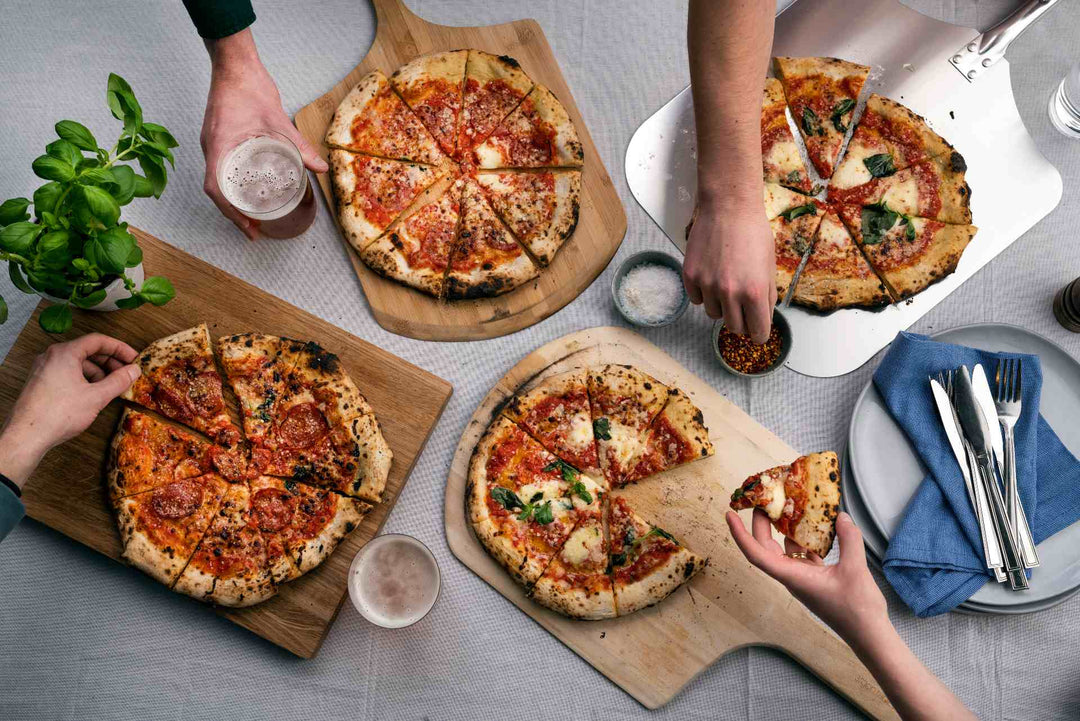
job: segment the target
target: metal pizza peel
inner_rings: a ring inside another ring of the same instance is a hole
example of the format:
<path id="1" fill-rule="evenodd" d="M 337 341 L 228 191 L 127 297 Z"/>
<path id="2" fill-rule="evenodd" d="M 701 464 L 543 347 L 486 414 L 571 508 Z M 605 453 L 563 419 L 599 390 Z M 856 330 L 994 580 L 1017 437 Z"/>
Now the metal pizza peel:
<path id="1" fill-rule="evenodd" d="M 792 306 L 785 310 L 796 340 L 786 365 L 797 372 L 818 377 L 838 376 L 857 369 L 944 298 L 1057 206 L 1063 193 L 1060 173 L 1038 151 L 1016 108 L 1005 51 L 1008 44 L 1058 0 L 1034 0 L 1024 3 L 1013 15 L 986 33 L 934 20 L 891 0 L 798 0 L 777 17 L 772 55 L 840 57 L 873 67 L 863 98 L 871 91 L 898 100 L 926 118 L 933 128 L 960 151 L 968 163 L 966 179 L 972 189 L 971 210 L 978 233 L 963 255 L 955 273 L 907 301 L 878 311 L 842 310 L 826 315 Z M 685 230 L 692 214 L 696 189 L 696 139 L 691 92 L 688 86 L 640 126 L 628 145 L 625 162 L 628 185 L 641 206 L 680 249 L 685 250 Z"/>

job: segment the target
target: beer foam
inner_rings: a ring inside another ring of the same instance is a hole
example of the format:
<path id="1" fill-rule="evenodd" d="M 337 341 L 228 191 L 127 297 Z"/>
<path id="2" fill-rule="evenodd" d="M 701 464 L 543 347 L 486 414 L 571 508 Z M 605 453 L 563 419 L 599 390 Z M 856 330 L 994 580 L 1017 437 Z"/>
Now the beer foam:
<path id="1" fill-rule="evenodd" d="M 226 199 L 240 211 L 261 219 L 268 220 L 285 215 L 292 210 L 302 197 L 301 184 L 305 178 L 296 149 L 275 137 L 263 136 L 250 138 L 237 145 L 222 161 L 218 173 L 219 186 Z"/>
<path id="2" fill-rule="evenodd" d="M 430 552 L 418 541 L 407 536 L 391 534 L 373 540 L 355 559 L 350 570 L 349 585 L 350 595 L 358 610 L 371 622 L 387 628 L 398 628 L 410 625 L 423 618 L 434 604 L 438 595 L 440 583 L 438 567 Z"/>

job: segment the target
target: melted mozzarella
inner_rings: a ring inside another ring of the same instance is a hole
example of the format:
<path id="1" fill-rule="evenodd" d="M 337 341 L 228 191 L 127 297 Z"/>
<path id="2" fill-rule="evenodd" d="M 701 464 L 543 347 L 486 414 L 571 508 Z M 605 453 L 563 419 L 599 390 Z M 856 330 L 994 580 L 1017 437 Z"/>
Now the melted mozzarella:
<path id="1" fill-rule="evenodd" d="M 582 414 L 577 414 L 572 418 L 568 438 L 570 445 L 576 448 L 585 447 L 593 438 L 592 422 L 590 418 Z"/>
<path id="2" fill-rule="evenodd" d="M 773 144 L 764 160 L 764 164 L 769 167 L 774 167 L 780 170 L 794 170 L 800 168 L 801 162 L 798 149 L 794 142 L 785 141 Z"/>
<path id="3" fill-rule="evenodd" d="M 485 169 L 492 168 L 497 168 L 504 164 L 502 155 L 489 140 L 475 148 L 475 154 L 478 166 Z"/>
<path id="4" fill-rule="evenodd" d="M 777 520 L 781 517 L 787 500 L 782 479 L 776 478 L 766 474 L 762 474 L 759 479 L 763 486 L 770 494 L 770 500 L 764 509 L 768 516 L 773 520 Z"/>
<path id="5" fill-rule="evenodd" d="M 871 181 L 873 177 L 865 166 L 864 159 L 875 153 L 873 149 L 864 145 L 850 144 L 844 159 L 830 181 L 830 186 L 837 189 L 844 189 L 858 186 Z"/>
<path id="6" fill-rule="evenodd" d="M 914 176 L 909 176 L 906 180 L 892 187 L 885 193 L 883 200 L 891 210 L 907 215 L 916 215 L 919 208 L 919 197 L 918 184 Z"/>
<path id="7" fill-rule="evenodd" d="M 635 430 L 619 422 L 610 422 L 609 429 L 610 439 L 606 444 L 615 451 L 615 455 L 620 467 L 625 468 L 632 458 L 636 456 L 640 445 L 638 434 Z"/>

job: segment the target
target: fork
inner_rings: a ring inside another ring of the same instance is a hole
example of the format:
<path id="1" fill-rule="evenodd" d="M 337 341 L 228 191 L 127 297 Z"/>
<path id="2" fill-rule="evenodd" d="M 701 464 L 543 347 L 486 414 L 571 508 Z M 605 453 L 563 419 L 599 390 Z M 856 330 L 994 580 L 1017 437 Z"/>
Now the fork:
<path id="1" fill-rule="evenodd" d="M 1022 359 L 1007 358 L 999 360 L 995 375 L 996 389 L 995 406 L 1004 436 L 1004 480 L 1006 492 L 1009 521 L 1012 526 L 1016 530 L 1024 562 L 1026 568 L 1038 567 L 1040 563 L 1024 510 L 1019 497 L 1016 470 L 1014 428 L 1022 410 Z"/>

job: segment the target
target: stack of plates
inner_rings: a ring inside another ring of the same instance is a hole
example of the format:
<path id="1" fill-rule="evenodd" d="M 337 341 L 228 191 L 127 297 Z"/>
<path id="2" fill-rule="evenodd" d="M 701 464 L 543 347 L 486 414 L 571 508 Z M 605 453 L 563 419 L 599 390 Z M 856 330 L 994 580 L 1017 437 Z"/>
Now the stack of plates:
<path id="1" fill-rule="evenodd" d="M 844 509 L 851 515 L 863 533 L 868 552 L 880 563 L 889 541 L 918 485 L 929 474 L 901 429 L 892 418 L 871 381 L 859 397 L 852 418 L 842 474 L 842 494 Z M 1080 455 L 1080 386 L 1080 364 L 1056 344 L 1026 329 L 1002 324 L 976 324 L 935 334 L 935 340 L 987 350 L 1034 354 L 1040 356 L 1043 373 L 1041 413 L 1073 455 Z M 1073 524 L 1037 546 L 1042 566 L 1032 570 L 1030 591 L 1014 592 L 1002 584 L 989 582 L 959 608 L 970 612 L 1004 614 L 1030 613 L 1052 607 L 1080 591 L 1080 523 Z"/>

